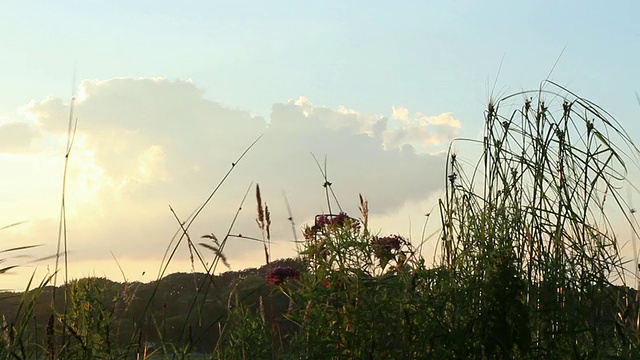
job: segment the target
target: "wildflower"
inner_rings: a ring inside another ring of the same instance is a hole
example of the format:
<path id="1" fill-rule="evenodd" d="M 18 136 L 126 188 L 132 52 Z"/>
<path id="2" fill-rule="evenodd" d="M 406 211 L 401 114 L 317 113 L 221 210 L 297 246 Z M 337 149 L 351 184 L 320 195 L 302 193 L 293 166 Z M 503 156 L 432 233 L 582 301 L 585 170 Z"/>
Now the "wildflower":
<path id="1" fill-rule="evenodd" d="M 371 245 L 376 256 L 385 264 L 394 257 L 394 252 L 400 250 L 402 244 L 407 241 L 399 235 L 390 235 L 385 237 L 374 237 L 371 241 Z"/>
<path id="2" fill-rule="evenodd" d="M 360 227 L 360 222 L 356 219 L 349 217 L 345 212 L 341 212 L 336 215 L 332 214 L 328 214 L 316 215 L 315 219 L 315 223 L 311 230 L 317 232 L 327 227 L 332 227 L 341 228 L 349 226 L 355 231 L 359 231 Z"/>
<path id="3" fill-rule="evenodd" d="M 315 225 L 314 227 L 305 226 L 305 227 L 303 230 L 303 234 L 305 239 L 307 240 L 311 240 L 313 239 L 315 234 L 318 230 Z"/>
<path id="4" fill-rule="evenodd" d="M 293 279 L 297 280 L 300 278 L 300 274 L 299 270 L 292 267 L 276 267 L 270 270 L 266 275 L 266 280 L 269 284 L 274 285 L 280 285 L 288 280 Z"/>

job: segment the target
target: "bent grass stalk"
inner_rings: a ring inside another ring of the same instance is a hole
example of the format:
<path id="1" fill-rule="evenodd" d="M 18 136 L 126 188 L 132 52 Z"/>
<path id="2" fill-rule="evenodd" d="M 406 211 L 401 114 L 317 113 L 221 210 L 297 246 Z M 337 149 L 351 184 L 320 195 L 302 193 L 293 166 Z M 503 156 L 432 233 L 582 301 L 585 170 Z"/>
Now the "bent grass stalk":
<path id="1" fill-rule="evenodd" d="M 160 280 L 164 275 L 169 265 L 181 243 L 184 239 L 188 237 L 188 230 L 193 223 L 226 181 L 236 167 L 244 158 L 247 154 L 257 143 L 261 139 L 263 135 L 261 135 L 248 146 L 231 165 L 231 166 L 201 205 L 192 212 L 185 222 L 181 222 L 176 215 L 176 219 L 180 226 L 172 238 L 167 248 L 163 257 L 158 275 L 156 284 L 151 295 L 144 308 L 143 314 L 146 314 L 150 307 L 153 299 L 160 285 Z M 220 257 L 216 256 L 209 269 L 206 269 L 208 276 L 211 276 L 211 270 L 217 266 Z M 226 236 L 220 250 L 222 250 L 227 239 Z M 135 334 L 132 334 L 132 341 L 134 340 Z M 235 223 L 237 213 L 233 222 Z M 184 334 L 184 327 L 181 333 Z M 241 208 L 237 209 L 239 213 Z"/>

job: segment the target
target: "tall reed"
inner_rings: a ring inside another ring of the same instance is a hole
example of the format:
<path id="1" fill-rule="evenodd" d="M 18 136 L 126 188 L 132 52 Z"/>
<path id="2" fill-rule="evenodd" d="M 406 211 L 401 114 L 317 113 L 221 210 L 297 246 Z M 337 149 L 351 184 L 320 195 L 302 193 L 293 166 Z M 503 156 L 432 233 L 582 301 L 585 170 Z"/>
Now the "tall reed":
<path id="1" fill-rule="evenodd" d="M 625 309 L 636 300 L 625 289 L 626 282 L 635 283 L 634 274 L 627 272 L 621 253 L 621 242 L 614 221 L 625 220 L 630 224 L 625 201 L 619 191 L 628 180 L 628 166 L 634 165 L 638 150 L 629 137 L 609 114 L 598 106 L 550 81 L 545 81 L 539 90 L 521 92 L 489 103 L 485 116 L 484 137 L 481 142 L 482 154 L 473 167 L 459 160 L 461 155 L 450 150 L 447 157 L 446 194 L 440 203 L 442 230 L 439 265 L 453 273 L 468 298 L 457 300 L 469 317 L 458 324 L 465 327 L 474 322 L 473 331 L 479 341 L 475 350 L 481 353 L 512 357 L 520 355 L 550 356 L 558 353 L 581 357 L 597 357 L 637 354 L 637 349 L 624 345 L 637 344 L 637 326 L 625 326 L 635 321 Z M 512 111 L 502 109 L 518 98 L 524 98 L 521 106 Z"/>

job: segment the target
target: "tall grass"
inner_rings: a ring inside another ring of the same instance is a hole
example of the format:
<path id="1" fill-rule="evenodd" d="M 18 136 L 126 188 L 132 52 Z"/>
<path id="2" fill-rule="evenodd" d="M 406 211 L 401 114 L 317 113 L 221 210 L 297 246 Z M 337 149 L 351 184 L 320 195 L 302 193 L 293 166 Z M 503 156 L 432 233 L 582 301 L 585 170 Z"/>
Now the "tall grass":
<path id="1" fill-rule="evenodd" d="M 433 263 L 428 262 L 411 240 L 398 234 L 379 234 L 370 222 L 367 198 L 359 196 L 359 216 L 353 217 L 342 212 L 324 167 L 315 159 L 323 177 L 328 214 L 317 214 L 313 223 L 303 227 L 304 240 L 296 241 L 299 258 L 285 264 L 271 259 L 271 215 L 262 190 L 256 185 L 257 222 L 261 237 L 234 235 L 233 228 L 249 193 L 249 187 L 224 238 L 206 233 L 197 247 L 189 228 L 253 144 L 242 154 L 204 202 L 185 220 L 171 209 L 178 227 L 163 259 L 156 283 L 147 295 L 139 293 L 140 287 L 127 283 L 123 290 L 105 279 L 81 279 L 62 287 L 69 303 L 54 294 L 49 318 L 36 316 L 37 299 L 45 293 L 47 280 L 23 296 L 14 317 L 2 325 L 1 358 L 131 359 L 190 358 L 199 344 L 207 343 L 208 359 L 426 359 L 639 358 L 639 309 L 636 291 L 626 286 L 637 282 L 635 251 L 632 272 L 622 255 L 624 240 L 619 238 L 620 223 L 635 225 L 620 189 L 628 185 L 628 169 L 637 166 L 638 149 L 613 117 L 598 106 L 548 80 L 538 90 L 522 92 L 489 102 L 484 115 L 484 134 L 482 140 L 454 140 L 447 155 L 443 198 L 439 201 L 440 235 Z M 229 240 L 259 242 L 265 253 L 265 276 L 251 275 L 224 288 L 217 286 L 214 274 L 219 263 L 228 264 L 223 251 Z M 193 273 L 193 296 L 183 308 L 160 296 L 165 271 L 181 245 L 189 249 Z M 481 148 L 477 160 L 453 149 L 467 146 Z M 225 296 L 220 313 L 212 313 L 210 305 Z M 295 230 L 292 213 L 288 218 Z"/>
<path id="2" fill-rule="evenodd" d="M 630 278 L 635 285 L 635 273 L 626 273 L 617 230 L 613 222 L 624 218 L 632 228 L 625 201 L 619 191 L 627 181 L 628 165 L 634 165 L 638 150 L 620 126 L 605 110 L 547 80 L 539 90 L 514 94 L 489 104 L 486 111 L 482 155 L 474 167 L 465 166 L 454 152 L 449 150 L 445 199 L 441 199 L 442 230 L 440 266 L 453 273 L 466 295 L 460 305 L 473 314 L 456 326 L 468 326 L 474 322 L 475 339 L 480 339 L 476 350 L 488 356 L 499 354 L 506 357 L 569 354 L 573 357 L 637 356 L 637 322 L 629 307 L 637 308 L 635 298 L 623 288 Z M 505 114 L 500 109 L 515 98 L 525 98 L 521 106 Z"/>

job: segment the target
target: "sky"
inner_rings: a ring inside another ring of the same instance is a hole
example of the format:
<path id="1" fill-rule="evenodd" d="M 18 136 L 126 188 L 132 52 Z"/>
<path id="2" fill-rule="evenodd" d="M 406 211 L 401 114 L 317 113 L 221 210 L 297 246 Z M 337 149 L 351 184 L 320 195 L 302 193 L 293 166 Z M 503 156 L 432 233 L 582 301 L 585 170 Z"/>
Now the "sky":
<path id="1" fill-rule="evenodd" d="M 71 96 L 75 96 L 74 115 L 78 126 L 69 158 L 66 187 L 67 240 L 70 277 L 105 276 L 117 280 L 154 280 L 178 226 L 170 207 L 184 220 L 206 199 L 239 156 L 259 135 L 263 136 L 233 170 L 189 231 L 195 242 L 210 232 L 221 238 L 226 234 L 246 190 L 258 183 L 273 217 L 273 258 L 293 256 L 296 252 L 286 202 L 291 207 L 296 233 L 317 214 L 328 211 L 321 174 L 312 154 L 325 166 L 343 211 L 358 216 L 358 193 L 370 201 L 371 227 L 383 233 L 398 233 L 417 240 L 426 221 L 437 221 L 434 206 L 443 190 L 446 146 L 455 137 L 477 138 L 482 134 L 483 112 L 489 99 L 526 89 L 536 89 L 547 77 L 606 108 L 637 139 L 640 110 L 635 93 L 640 89 L 638 3 L 630 1 L 612 3 L 531 1 L 386 2 L 382 1 L 263 2 L 253 1 L 96 1 L 0 2 L 0 170 L 0 226 L 23 222 L 0 232 L 2 248 L 38 244 L 38 248 L 7 254 L 6 264 L 21 264 L 2 277 L 0 288 L 22 290 L 34 271 L 38 280 L 56 270 L 54 261 L 32 261 L 56 253 Z M 233 270 L 264 265 L 262 245 L 248 240 L 231 239 L 225 251 Z M 255 191 L 253 186 L 231 232 L 257 238 Z M 170 264 L 169 271 L 191 271 L 189 256 L 183 243 Z M 431 238 L 425 251 L 433 251 L 436 240 Z"/>

